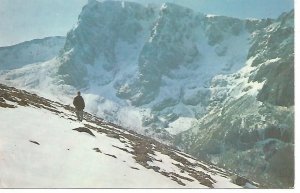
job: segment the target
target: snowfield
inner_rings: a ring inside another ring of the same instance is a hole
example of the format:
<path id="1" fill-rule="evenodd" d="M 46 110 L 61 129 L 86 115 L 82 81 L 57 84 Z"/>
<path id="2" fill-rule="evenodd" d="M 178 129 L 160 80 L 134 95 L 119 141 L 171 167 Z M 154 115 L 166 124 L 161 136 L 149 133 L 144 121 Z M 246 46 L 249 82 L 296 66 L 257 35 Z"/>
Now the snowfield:
<path id="1" fill-rule="evenodd" d="M 91 115 L 85 113 L 85 119 L 82 123 L 75 120 L 75 115 L 64 106 L 37 96 L 1 85 L 0 100 L 0 171 L 0 188 L 7 188 L 209 188 L 242 188 L 231 182 L 231 174 L 212 165 L 201 163 L 187 155 L 176 150 L 167 149 L 161 144 L 142 136 L 122 129 L 99 120 Z"/>
<path id="2" fill-rule="evenodd" d="M 99 188 L 141 188 L 154 187 L 165 188 L 178 187 L 177 183 L 153 171 L 150 171 L 138 165 L 129 154 L 111 146 L 113 145 L 124 148 L 122 143 L 116 139 L 107 137 L 102 134 L 94 133 L 96 137 L 72 131 L 72 129 L 85 126 L 78 122 L 67 120 L 44 110 L 33 108 L 21 107 L 17 109 L 8 109 L 1 112 L 1 117 L 5 117 L 5 120 L 1 120 L 1 167 L 1 188 L 35 188 L 39 187 L 46 188 L 86 188 L 90 187 Z M 115 155 L 118 159 L 102 154 L 95 152 L 92 148 L 98 148 L 104 153 Z M 195 183 L 191 183 L 188 187 L 205 187 Z M 41 145 L 38 145 L 29 141 L 36 141 Z M 132 169 L 132 167 L 139 168 L 139 170 Z"/>

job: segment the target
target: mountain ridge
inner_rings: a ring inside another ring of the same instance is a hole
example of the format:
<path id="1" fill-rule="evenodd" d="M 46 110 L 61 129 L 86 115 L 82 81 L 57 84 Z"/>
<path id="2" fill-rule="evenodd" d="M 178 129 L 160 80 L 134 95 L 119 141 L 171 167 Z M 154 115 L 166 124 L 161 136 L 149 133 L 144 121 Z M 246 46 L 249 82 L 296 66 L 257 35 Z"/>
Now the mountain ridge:
<path id="1" fill-rule="evenodd" d="M 26 65 L 34 63 L 41 63 L 51 59 L 57 56 L 61 48 L 65 41 L 65 37 L 59 36 L 52 37 L 48 37 L 40 39 L 36 39 L 20 43 L 15 45 L 4 47 L 0 47 L 0 70 L 10 70 L 20 68 Z"/>

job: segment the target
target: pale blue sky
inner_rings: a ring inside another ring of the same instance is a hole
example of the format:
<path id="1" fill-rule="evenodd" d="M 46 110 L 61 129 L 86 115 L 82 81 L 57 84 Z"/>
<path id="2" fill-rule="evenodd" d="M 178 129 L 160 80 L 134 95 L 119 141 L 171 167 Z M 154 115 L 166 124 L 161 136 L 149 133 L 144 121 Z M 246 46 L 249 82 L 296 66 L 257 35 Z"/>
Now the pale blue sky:
<path id="1" fill-rule="evenodd" d="M 86 4 L 87 0 L 0 0 L 0 46 L 5 46 L 14 44 L 28 40 L 50 36 L 61 35 L 65 35 L 76 23 L 77 19 L 82 7 Z M 130 0 L 145 4 L 146 3 L 160 3 L 168 1 L 180 4 L 194 9 L 194 10 L 209 14 L 223 15 L 242 18 L 276 18 L 283 12 L 292 10 L 294 6 L 293 0 Z"/>

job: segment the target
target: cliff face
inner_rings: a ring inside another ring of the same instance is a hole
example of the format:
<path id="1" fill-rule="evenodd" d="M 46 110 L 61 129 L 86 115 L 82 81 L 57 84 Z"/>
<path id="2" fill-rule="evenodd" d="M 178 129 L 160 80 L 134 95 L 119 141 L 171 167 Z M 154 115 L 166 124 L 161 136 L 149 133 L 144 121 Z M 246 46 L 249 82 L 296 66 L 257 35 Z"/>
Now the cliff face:
<path id="1" fill-rule="evenodd" d="M 183 131 L 169 124 L 179 119 L 189 125 L 194 120 L 204 115 L 211 92 L 209 88 L 213 77 L 219 74 L 229 74 L 235 72 L 245 65 L 250 47 L 249 39 L 253 31 L 267 25 L 267 21 L 253 20 L 241 20 L 233 18 L 219 16 L 211 17 L 174 4 L 167 3 L 159 7 L 145 7 L 135 3 L 123 2 L 91 2 L 84 7 L 79 17 L 78 25 L 68 33 L 65 46 L 59 58 L 60 65 L 58 72 L 65 84 L 88 90 L 115 102 L 122 106 L 126 103 L 141 110 L 143 127 L 147 127 L 151 130 L 158 128 L 157 132 L 165 133 L 165 128 L 173 134 Z M 150 116 L 142 113 L 145 109 L 150 111 Z"/>

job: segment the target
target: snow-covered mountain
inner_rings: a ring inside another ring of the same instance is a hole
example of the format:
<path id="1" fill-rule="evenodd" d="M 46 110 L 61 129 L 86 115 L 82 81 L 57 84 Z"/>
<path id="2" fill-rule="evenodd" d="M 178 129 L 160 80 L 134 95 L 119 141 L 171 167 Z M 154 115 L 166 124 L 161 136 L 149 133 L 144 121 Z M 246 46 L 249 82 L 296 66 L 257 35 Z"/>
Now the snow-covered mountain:
<path id="1" fill-rule="evenodd" d="M 0 71 L 0 80 L 8 85 L 23 88 L 48 98 L 70 104 L 77 90 L 81 90 L 87 105 L 86 110 L 95 115 L 169 144 L 175 143 L 179 147 L 193 155 L 213 162 L 260 181 L 266 187 L 293 187 L 294 91 L 294 64 L 293 60 L 294 54 L 294 11 L 284 14 L 276 20 L 271 19 L 255 20 L 244 20 L 221 16 L 205 15 L 184 7 L 165 2 L 161 7 L 145 6 L 136 3 L 121 1 L 108 1 L 100 2 L 90 0 L 81 12 L 77 25 L 67 34 L 65 42 L 58 56 L 46 62 L 31 64 L 10 70 Z M 286 159 L 280 159 L 282 155 Z"/>
<path id="2" fill-rule="evenodd" d="M 50 37 L 42 39 L 37 39 L 30 41 L 25 42 L 15 45 L 7 47 L 0 47 L 0 70 L 9 70 L 19 68 L 24 66 L 28 64 L 44 62 L 53 58 L 57 56 L 59 52 L 62 48 L 65 42 L 65 37 L 61 37 Z"/>
<path id="3" fill-rule="evenodd" d="M 89 111 L 110 120 L 132 128 L 132 124 L 126 120 L 131 116 L 139 122 L 133 126 L 140 128 L 147 128 L 148 135 L 158 135 L 162 138 L 169 139 L 171 134 L 175 134 L 189 128 L 194 120 L 204 115 L 210 95 L 210 81 L 215 75 L 232 73 L 244 66 L 250 46 L 249 41 L 251 34 L 256 28 L 266 25 L 266 21 L 252 20 L 241 20 L 227 17 L 207 16 L 200 13 L 196 13 L 190 9 L 167 3 L 158 8 L 149 6 L 145 7 L 136 3 L 109 1 L 102 2 L 90 1 L 83 9 L 79 17 L 78 25 L 68 33 L 65 46 L 57 58 L 45 65 L 25 66 L 26 70 L 19 69 L 6 73 L 2 77 L 3 81 L 12 80 L 10 84 L 39 90 L 46 85 L 44 78 L 39 71 L 45 72 L 46 66 L 52 66 L 48 76 L 55 77 L 48 88 L 55 84 L 72 86 L 75 88 L 84 90 L 91 105 Z M 45 94 L 45 89 L 42 89 L 41 94 Z M 54 96 L 66 95 L 62 93 Z M 72 88 L 68 93 L 74 92 Z M 26 79 L 26 85 L 22 79 Z M 181 127 L 182 123 L 186 127 Z"/>
<path id="4" fill-rule="evenodd" d="M 30 93 L 0 84 L 0 116 L 1 124 L 0 135 L 1 139 L 0 152 L 0 188 L 229 188 L 256 187 L 254 183 L 235 174 L 213 165 L 198 161 L 192 157 L 175 149 L 162 144 L 156 141 L 133 132 L 127 131 L 115 125 L 86 113 L 84 114 L 85 120 L 81 123 L 76 120 L 73 108 L 38 96 Z"/>

